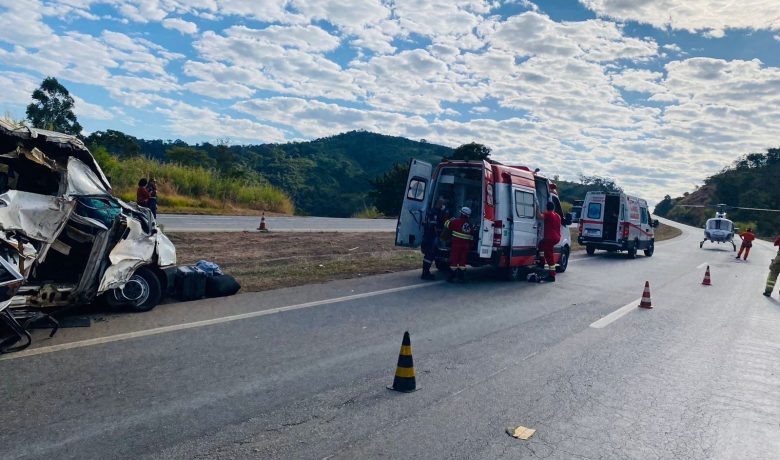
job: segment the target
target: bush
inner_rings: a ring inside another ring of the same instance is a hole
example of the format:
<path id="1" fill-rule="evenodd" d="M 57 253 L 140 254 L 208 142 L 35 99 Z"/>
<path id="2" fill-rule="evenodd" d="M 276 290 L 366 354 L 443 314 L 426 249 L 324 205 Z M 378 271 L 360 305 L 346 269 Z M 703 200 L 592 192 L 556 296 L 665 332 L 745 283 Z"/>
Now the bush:
<path id="1" fill-rule="evenodd" d="M 265 178 L 257 173 L 241 180 L 222 177 L 217 171 L 201 167 L 159 162 L 145 157 L 117 158 L 107 153 L 103 147 L 94 148 L 96 159 L 112 184 L 114 194 L 126 201 L 135 201 L 137 184 L 140 178 L 156 178 L 158 185 L 158 202 L 159 206 L 189 208 L 193 207 L 206 208 L 221 208 L 228 204 L 246 208 L 292 214 L 295 210 L 291 200 L 285 193 L 269 184 Z"/>
<path id="2" fill-rule="evenodd" d="M 353 218 L 364 218 L 375 219 L 385 217 L 376 207 L 372 206 L 371 207 L 367 207 L 360 211 L 352 215 Z"/>

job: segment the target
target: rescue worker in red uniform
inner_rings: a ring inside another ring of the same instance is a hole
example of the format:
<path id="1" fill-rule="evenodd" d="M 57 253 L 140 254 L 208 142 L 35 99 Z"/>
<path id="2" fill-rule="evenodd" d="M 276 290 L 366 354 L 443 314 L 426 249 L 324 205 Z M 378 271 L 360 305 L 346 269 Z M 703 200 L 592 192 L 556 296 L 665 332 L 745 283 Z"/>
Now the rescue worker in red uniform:
<path id="1" fill-rule="evenodd" d="M 747 230 L 739 235 L 742 240 L 742 244 L 741 245 L 738 253 L 735 259 L 739 259 L 742 255 L 744 250 L 744 256 L 743 260 L 747 260 L 750 250 L 752 243 L 756 238 L 755 234 L 752 233 L 752 229 L 748 228 Z"/>
<path id="2" fill-rule="evenodd" d="M 467 207 L 463 207 L 460 212 L 460 216 L 456 218 L 450 219 L 445 222 L 445 228 L 451 232 L 451 237 L 450 262 L 451 274 L 447 281 L 451 282 L 455 281 L 459 283 L 465 282 L 465 272 L 468 254 L 473 242 L 473 236 L 474 230 L 469 222 L 469 218 L 471 214 L 471 209 Z"/>
<path id="3" fill-rule="evenodd" d="M 539 212 L 537 217 L 542 220 L 544 229 L 543 238 L 539 244 L 539 249 L 543 252 L 544 264 L 544 269 L 548 271 L 548 275 L 546 281 L 551 282 L 555 282 L 556 272 L 556 267 L 554 259 L 554 249 L 556 244 L 560 241 L 561 235 L 560 231 L 561 223 L 561 218 L 555 211 L 555 205 L 551 202 L 547 202 L 545 213 Z"/>

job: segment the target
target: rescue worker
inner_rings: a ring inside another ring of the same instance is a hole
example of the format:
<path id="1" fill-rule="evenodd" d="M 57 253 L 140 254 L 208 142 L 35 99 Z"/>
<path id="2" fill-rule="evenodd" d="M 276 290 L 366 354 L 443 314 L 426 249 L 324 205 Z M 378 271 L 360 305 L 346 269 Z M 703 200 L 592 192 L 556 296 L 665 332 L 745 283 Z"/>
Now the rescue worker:
<path id="1" fill-rule="evenodd" d="M 157 183 L 154 178 L 150 178 L 147 185 L 147 190 L 149 193 L 148 207 L 151 211 L 154 217 L 158 216 L 157 215 Z"/>
<path id="2" fill-rule="evenodd" d="M 744 256 L 743 260 L 747 260 L 750 249 L 752 246 L 752 241 L 756 239 L 756 237 L 751 228 L 746 229 L 748 230 L 738 235 L 743 240 L 738 253 L 735 259 L 739 259 L 742 255 L 744 250 Z"/>
<path id="3" fill-rule="evenodd" d="M 438 239 L 444 228 L 444 223 L 449 217 L 449 210 L 447 206 L 447 199 L 441 195 L 437 200 L 433 209 L 429 215 L 427 223 L 424 229 L 421 248 L 423 255 L 423 262 L 421 279 L 426 280 L 434 280 L 437 278 L 430 271 L 431 267 L 435 260 Z"/>
<path id="4" fill-rule="evenodd" d="M 765 290 L 763 294 L 765 296 L 770 297 L 775 286 L 775 284 L 780 274 L 780 235 L 774 241 L 774 245 L 778 247 L 778 251 L 775 257 L 770 264 L 770 270 L 769 274 L 767 278 L 766 286 Z"/>
<path id="5" fill-rule="evenodd" d="M 537 217 L 543 221 L 543 238 L 539 244 L 539 249 L 543 252 L 544 268 L 548 273 L 548 277 L 543 281 L 555 282 L 556 276 L 556 267 L 554 259 L 554 249 L 556 244 L 560 241 L 561 235 L 560 231 L 561 223 L 561 218 L 555 210 L 555 204 L 549 201 L 546 206 L 546 211 L 543 213 L 539 210 Z"/>
<path id="6" fill-rule="evenodd" d="M 461 208 L 459 217 L 447 220 L 443 226 L 451 232 L 450 267 L 451 273 L 447 281 L 450 282 L 457 281 L 459 284 L 465 282 L 465 272 L 468 254 L 473 242 L 473 230 L 469 221 L 471 213 L 471 209 L 467 207 Z"/>

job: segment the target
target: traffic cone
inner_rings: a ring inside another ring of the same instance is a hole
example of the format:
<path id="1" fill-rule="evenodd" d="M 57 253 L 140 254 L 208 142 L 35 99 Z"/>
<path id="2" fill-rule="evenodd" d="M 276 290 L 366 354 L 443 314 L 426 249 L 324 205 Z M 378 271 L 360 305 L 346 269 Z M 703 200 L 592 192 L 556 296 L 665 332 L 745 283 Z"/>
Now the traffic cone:
<path id="1" fill-rule="evenodd" d="M 404 333 L 396 370 L 392 386 L 386 387 L 389 389 L 402 392 L 412 392 L 417 390 L 410 338 L 408 331 Z"/>
<path id="2" fill-rule="evenodd" d="M 258 230 L 262 232 L 267 232 L 269 231 L 266 225 L 264 214 L 264 212 L 263 211 L 261 218 L 260 224 L 259 225 Z"/>
<path id="3" fill-rule="evenodd" d="M 702 285 L 710 286 L 711 285 L 710 270 L 710 269 L 708 265 L 702 283 Z"/>
<path id="4" fill-rule="evenodd" d="M 650 294 L 649 281 L 646 281 L 644 290 L 641 301 L 638 307 L 643 308 L 651 309 L 652 307 Z"/>

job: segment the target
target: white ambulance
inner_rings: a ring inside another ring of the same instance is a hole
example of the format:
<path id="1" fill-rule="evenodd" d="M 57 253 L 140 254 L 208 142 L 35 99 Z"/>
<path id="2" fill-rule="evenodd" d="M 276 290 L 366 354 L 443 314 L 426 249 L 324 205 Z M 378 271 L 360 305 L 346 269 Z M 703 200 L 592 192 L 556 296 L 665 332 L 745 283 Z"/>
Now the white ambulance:
<path id="1" fill-rule="evenodd" d="M 654 230 L 659 224 L 658 220 L 651 219 L 647 203 L 644 199 L 616 192 L 588 192 L 584 200 L 579 225 L 579 233 L 578 242 L 586 247 L 587 255 L 593 255 L 596 249 L 608 250 L 608 252 L 627 251 L 629 258 L 635 258 L 639 249 L 644 251 L 645 256 L 652 256 L 654 252 Z"/>
<path id="2" fill-rule="evenodd" d="M 555 184 L 545 177 L 534 173 L 526 166 L 509 166 L 487 161 L 443 161 L 434 168 L 431 164 L 412 159 L 403 205 L 398 219 L 395 242 L 397 246 L 420 247 L 424 228 L 428 221 L 432 206 L 441 197 L 446 198 L 452 218 L 464 205 L 472 209 L 471 223 L 478 228 L 473 247 L 468 256 L 468 263 L 472 266 L 492 265 L 509 279 L 518 279 L 528 272 L 538 270 L 541 266 L 537 247 L 543 236 L 543 222 L 537 218 L 538 206 L 545 207 L 548 201 L 553 203 L 556 211 L 561 217 L 561 239 L 555 247 L 555 260 L 558 272 L 564 272 L 568 265 L 571 243 L 569 228 L 571 217 L 563 215 Z M 435 265 L 441 270 L 449 267 L 449 241 L 438 238 Z"/>

